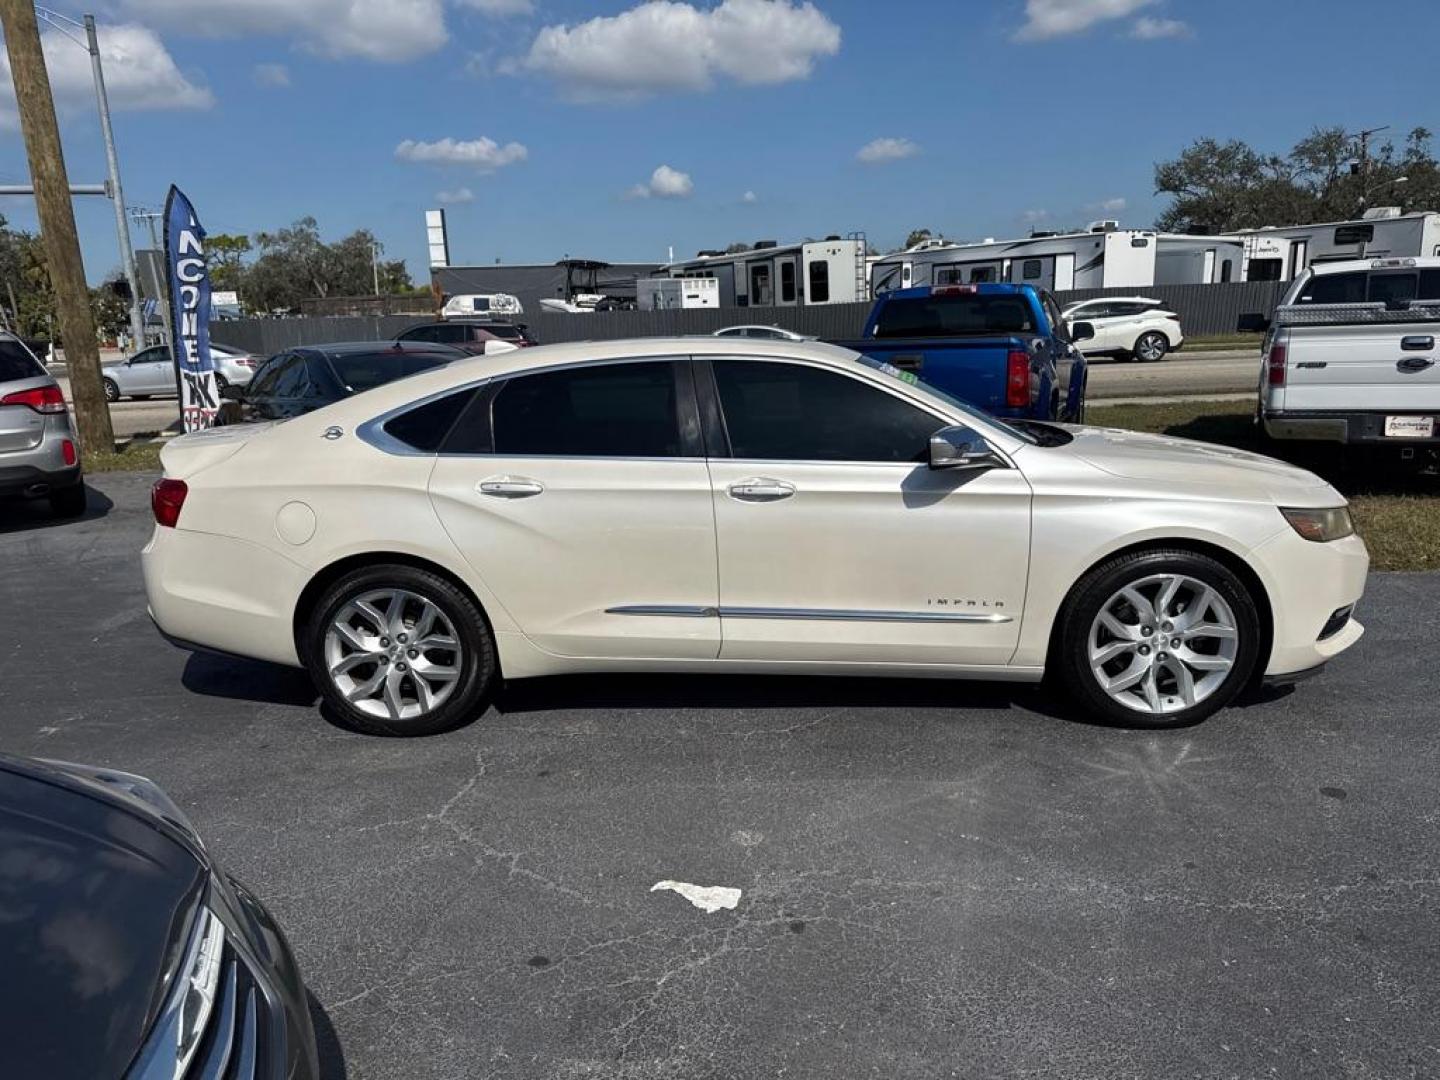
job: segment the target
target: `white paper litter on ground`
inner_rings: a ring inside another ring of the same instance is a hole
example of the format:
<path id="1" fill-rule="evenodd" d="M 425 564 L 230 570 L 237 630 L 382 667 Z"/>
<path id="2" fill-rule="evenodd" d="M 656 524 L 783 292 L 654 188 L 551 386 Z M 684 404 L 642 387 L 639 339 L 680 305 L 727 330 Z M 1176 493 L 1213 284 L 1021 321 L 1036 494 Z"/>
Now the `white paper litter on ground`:
<path id="1" fill-rule="evenodd" d="M 735 909 L 742 895 L 742 889 L 719 886 L 702 886 L 689 883 L 670 880 L 663 880 L 653 885 L 650 891 L 670 890 L 679 894 L 688 900 L 696 907 L 708 913 L 722 909 Z"/>

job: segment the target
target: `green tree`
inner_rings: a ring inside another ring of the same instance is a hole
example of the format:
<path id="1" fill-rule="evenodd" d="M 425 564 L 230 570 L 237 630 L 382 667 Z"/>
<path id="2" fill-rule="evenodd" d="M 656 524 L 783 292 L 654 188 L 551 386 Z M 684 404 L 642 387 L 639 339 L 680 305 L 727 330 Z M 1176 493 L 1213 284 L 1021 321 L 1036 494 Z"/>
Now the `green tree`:
<path id="1" fill-rule="evenodd" d="M 209 235 L 206 240 L 206 254 L 212 285 L 215 289 L 241 292 L 245 271 L 244 259 L 255 247 L 248 236 L 241 234 L 220 234 Z"/>
<path id="2" fill-rule="evenodd" d="M 927 228 L 918 228 L 910 231 L 903 245 L 903 249 L 909 249 L 916 245 L 934 237 L 934 234 Z"/>

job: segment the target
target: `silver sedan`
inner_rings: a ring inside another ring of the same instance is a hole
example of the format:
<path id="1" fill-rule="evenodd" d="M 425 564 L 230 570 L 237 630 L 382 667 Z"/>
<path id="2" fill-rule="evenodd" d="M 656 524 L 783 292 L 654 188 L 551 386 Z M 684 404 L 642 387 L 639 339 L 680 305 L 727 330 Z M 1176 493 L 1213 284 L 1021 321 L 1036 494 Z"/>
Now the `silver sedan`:
<path id="1" fill-rule="evenodd" d="M 114 402 L 126 397 L 141 399 L 153 397 L 175 397 L 177 392 L 176 368 L 168 346 L 161 345 L 145 349 L 126 359 L 105 365 L 102 370 L 105 394 L 108 401 Z M 220 388 L 229 385 L 246 386 L 262 358 L 240 351 L 212 344 L 211 352 L 215 367 L 217 383 Z"/>

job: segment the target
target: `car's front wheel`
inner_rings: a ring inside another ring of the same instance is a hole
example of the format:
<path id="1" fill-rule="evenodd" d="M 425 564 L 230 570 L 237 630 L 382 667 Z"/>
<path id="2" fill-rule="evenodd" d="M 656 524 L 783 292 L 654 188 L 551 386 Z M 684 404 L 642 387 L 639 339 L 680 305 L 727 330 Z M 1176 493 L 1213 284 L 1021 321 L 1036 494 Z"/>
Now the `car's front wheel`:
<path id="1" fill-rule="evenodd" d="M 1162 360 L 1169 350 L 1169 342 L 1163 333 L 1152 331 L 1143 334 L 1137 339 L 1133 351 L 1134 356 L 1143 362 L 1154 362 Z"/>
<path id="2" fill-rule="evenodd" d="M 493 639 L 485 618 L 471 598 L 449 580 L 428 571 L 404 565 L 380 565 L 355 570 L 332 585 L 318 601 L 304 632 L 303 659 L 321 694 L 341 720 L 353 728 L 373 734 L 408 736 L 433 734 L 459 726 L 477 715 L 498 671 Z"/>
<path id="3" fill-rule="evenodd" d="M 105 398 L 108 403 L 114 403 L 120 400 L 120 391 L 117 383 L 108 377 L 103 379 L 103 385 Z"/>
<path id="4" fill-rule="evenodd" d="M 1201 721 L 1229 703 L 1248 682 L 1260 652 L 1261 623 L 1254 599 L 1238 576 L 1219 561 L 1202 554 L 1180 550 L 1158 550 L 1117 556 L 1091 571 L 1075 588 L 1063 611 L 1057 643 L 1059 676 L 1072 697 L 1096 718 L 1123 725 L 1154 728 L 1183 726 Z"/>

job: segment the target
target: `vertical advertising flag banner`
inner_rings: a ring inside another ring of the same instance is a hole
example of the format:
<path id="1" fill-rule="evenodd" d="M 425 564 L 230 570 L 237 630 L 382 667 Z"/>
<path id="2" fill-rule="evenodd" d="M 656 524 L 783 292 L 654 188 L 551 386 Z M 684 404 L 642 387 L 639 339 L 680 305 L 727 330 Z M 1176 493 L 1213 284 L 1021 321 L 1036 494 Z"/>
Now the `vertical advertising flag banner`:
<path id="1" fill-rule="evenodd" d="M 205 234 L 187 197 L 172 185 L 165 206 L 165 251 L 173 341 L 172 350 L 176 364 L 182 422 L 186 433 L 212 427 L 219 404 L 217 387 L 209 340 L 211 289 L 204 249 Z"/>

